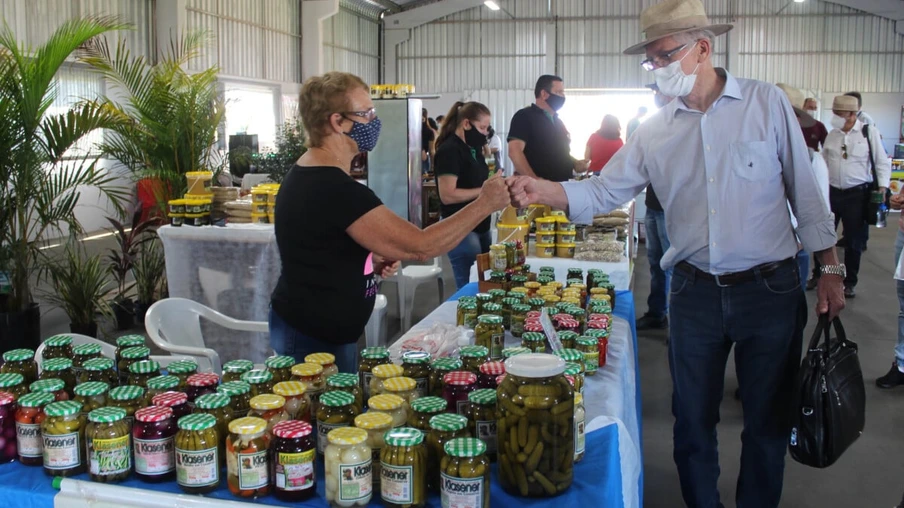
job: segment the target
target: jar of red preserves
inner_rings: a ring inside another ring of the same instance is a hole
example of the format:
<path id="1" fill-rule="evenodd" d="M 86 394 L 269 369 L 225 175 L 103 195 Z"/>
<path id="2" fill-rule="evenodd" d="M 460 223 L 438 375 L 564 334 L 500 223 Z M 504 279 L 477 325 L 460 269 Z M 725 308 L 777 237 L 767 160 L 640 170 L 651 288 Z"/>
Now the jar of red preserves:
<path id="1" fill-rule="evenodd" d="M 16 432 L 15 415 L 17 407 L 16 401 L 18 396 L 8 392 L 0 392 L 0 432 L 0 442 L 0 463 L 6 463 L 15 460 L 17 456 L 16 441 Z"/>
<path id="2" fill-rule="evenodd" d="M 468 407 L 468 394 L 476 388 L 477 377 L 474 373 L 466 371 L 454 371 L 447 374 L 444 378 L 443 398 L 445 398 L 448 404 L 446 412 L 465 415 Z"/>
<path id="3" fill-rule="evenodd" d="M 148 483 L 158 483 L 172 480 L 175 476 L 174 440 L 177 430 L 176 420 L 170 407 L 151 406 L 140 410 L 135 415 L 135 422 L 132 430 L 135 473 L 137 478 Z"/>
<path id="4" fill-rule="evenodd" d="M 190 376 L 187 380 L 186 394 L 189 402 L 193 403 L 197 398 L 203 395 L 216 393 L 216 389 L 219 382 L 219 376 L 213 373 L 201 373 Z"/>
<path id="5" fill-rule="evenodd" d="M 307 422 L 291 420 L 278 423 L 273 429 L 274 440 L 271 446 L 272 459 L 270 464 L 273 469 L 271 476 L 274 482 L 274 496 L 282 501 L 293 502 L 301 501 L 311 498 L 316 492 L 316 480 L 315 465 L 316 445 L 313 435 L 313 427 Z"/>
<path id="6" fill-rule="evenodd" d="M 188 403 L 187 395 L 181 392 L 174 392 L 165 392 L 154 397 L 152 401 L 155 406 L 170 408 L 173 412 L 176 422 L 184 416 L 191 414 L 192 410 Z"/>
<path id="7" fill-rule="evenodd" d="M 15 415 L 16 429 L 16 442 L 19 461 L 24 465 L 39 466 L 43 465 L 43 441 L 41 433 L 41 423 L 45 420 L 44 406 L 54 401 L 53 395 L 49 393 L 30 393 L 20 398 L 18 402 L 18 408 Z"/>
<path id="8" fill-rule="evenodd" d="M 486 388 L 495 389 L 497 386 L 496 380 L 500 375 L 505 374 L 505 369 L 503 361 L 491 361 L 480 366 L 477 384 L 477 388 Z"/>

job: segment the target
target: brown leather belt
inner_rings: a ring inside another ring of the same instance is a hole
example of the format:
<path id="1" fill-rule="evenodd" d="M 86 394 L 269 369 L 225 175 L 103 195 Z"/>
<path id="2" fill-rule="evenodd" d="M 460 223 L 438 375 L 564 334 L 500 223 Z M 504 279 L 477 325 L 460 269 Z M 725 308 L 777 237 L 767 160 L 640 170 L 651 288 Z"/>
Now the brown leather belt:
<path id="1" fill-rule="evenodd" d="M 767 263 L 759 265 L 744 271 L 715 275 L 701 270 L 690 264 L 685 261 L 681 261 L 676 265 L 676 269 L 697 279 L 713 282 L 720 287 L 731 287 L 757 280 L 757 277 L 763 278 L 767 278 L 771 276 L 780 269 L 786 266 L 792 266 L 797 267 L 796 258 L 789 258 L 781 261 Z"/>

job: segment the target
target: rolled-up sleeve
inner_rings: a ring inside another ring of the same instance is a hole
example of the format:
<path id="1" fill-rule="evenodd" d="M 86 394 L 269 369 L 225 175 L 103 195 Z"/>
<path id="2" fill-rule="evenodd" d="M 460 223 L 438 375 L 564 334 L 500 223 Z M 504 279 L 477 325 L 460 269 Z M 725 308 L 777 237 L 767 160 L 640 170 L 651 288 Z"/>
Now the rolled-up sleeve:
<path id="1" fill-rule="evenodd" d="M 891 170 L 891 164 L 887 153 L 881 140 L 881 134 L 878 128 L 874 123 L 868 126 L 868 133 L 869 137 L 868 142 L 871 146 L 871 152 L 874 158 L 878 186 L 888 188 L 890 184 Z"/>

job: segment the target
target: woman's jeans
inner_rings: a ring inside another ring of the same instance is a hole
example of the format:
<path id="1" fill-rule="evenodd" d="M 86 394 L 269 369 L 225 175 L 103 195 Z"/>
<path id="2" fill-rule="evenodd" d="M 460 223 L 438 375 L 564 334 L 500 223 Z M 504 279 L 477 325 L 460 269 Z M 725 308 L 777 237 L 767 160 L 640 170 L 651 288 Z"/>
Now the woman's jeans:
<path id="1" fill-rule="evenodd" d="M 454 248 L 448 254 L 452 266 L 457 289 L 460 289 L 468 283 L 470 279 L 471 266 L 475 263 L 478 254 L 489 252 L 489 248 L 491 243 L 491 235 L 489 231 L 484 233 L 479 233 L 471 232 Z"/>
<path id="2" fill-rule="evenodd" d="M 307 355 L 320 352 L 331 353 L 336 357 L 336 365 L 340 372 L 349 373 L 357 372 L 357 343 L 345 344 L 336 344 L 320 340 L 303 334 L 289 325 L 271 308 L 269 314 L 270 343 L 277 355 L 285 355 L 294 357 L 297 363 L 302 363 Z"/>

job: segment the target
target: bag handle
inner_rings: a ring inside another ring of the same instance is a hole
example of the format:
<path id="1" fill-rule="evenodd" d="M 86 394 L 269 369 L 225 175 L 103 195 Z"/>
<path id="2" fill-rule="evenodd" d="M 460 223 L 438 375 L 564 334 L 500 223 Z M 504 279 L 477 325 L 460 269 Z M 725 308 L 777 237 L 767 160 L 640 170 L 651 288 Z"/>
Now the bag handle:
<path id="1" fill-rule="evenodd" d="M 808 346 L 808 351 L 813 351 L 818 349 L 821 335 L 825 338 L 825 347 L 823 352 L 826 356 L 830 350 L 829 346 L 831 341 L 830 334 L 830 324 L 828 320 L 828 314 L 821 314 L 815 330 Z M 839 317 L 836 316 L 831 323 L 835 330 L 838 342 L 843 342 L 847 340 L 845 331 Z"/>

